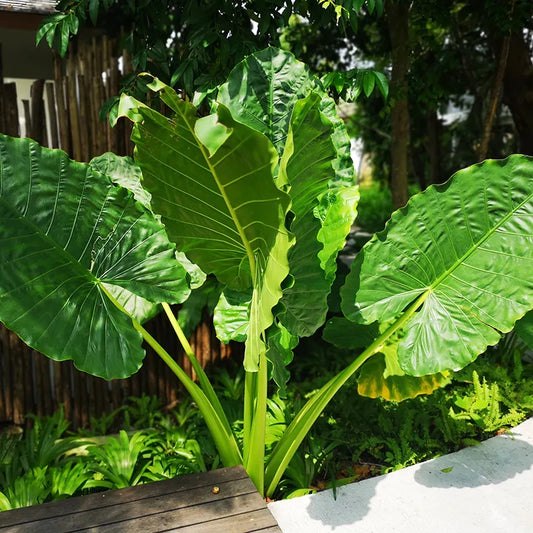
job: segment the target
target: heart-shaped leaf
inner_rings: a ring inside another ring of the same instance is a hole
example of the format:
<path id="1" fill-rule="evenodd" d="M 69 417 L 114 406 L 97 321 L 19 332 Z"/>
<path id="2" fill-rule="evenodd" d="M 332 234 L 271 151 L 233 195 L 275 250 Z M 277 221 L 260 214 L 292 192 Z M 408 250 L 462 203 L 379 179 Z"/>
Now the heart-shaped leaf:
<path id="1" fill-rule="evenodd" d="M 348 318 L 366 323 L 393 320 L 399 316 L 406 334 L 399 344 L 398 355 L 401 367 L 407 374 L 421 376 L 448 370 L 458 370 L 473 360 L 489 346 L 497 343 L 502 333 L 510 331 L 516 320 L 533 307 L 533 278 L 530 274 L 533 261 L 533 158 L 516 155 L 501 161 L 490 160 L 458 172 L 444 185 L 433 187 L 411 199 L 407 206 L 394 214 L 384 231 L 376 235 L 357 256 L 342 293 L 343 311 Z"/>
<path id="2" fill-rule="evenodd" d="M 136 295 L 152 302 L 180 303 L 188 296 L 187 274 L 175 257 L 175 248 L 168 240 L 163 226 L 124 189 L 113 185 L 110 179 L 87 165 L 71 161 L 64 152 L 40 148 L 34 141 L 0 136 L 0 319 L 29 345 L 56 360 L 72 359 L 78 368 L 107 379 L 126 377 L 139 369 L 144 355 L 140 334 L 134 329 L 130 317 L 113 304 L 107 295 L 117 290 Z"/>
<path id="3" fill-rule="evenodd" d="M 332 141 L 337 151 L 337 155 L 333 165 L 336 172 L 336 179 L 344 180 L 348 185 L 353 184 L 354 168 L 350 153 L 351 147 L 344 123 L 338 116 L 334 100 L 327 95 L 318 79 L 311 72 L 305 64 L 297 60 L 293 54 L 276 48 L 266 48 L 247 57 L 232 70 L 226 83 L 219 88 L 218 101 L 224 104 L 238 121 L 264 134 L 271 140 L 279 154 L 283 153 L 293 110 L 297 101 L 308 96 L 312 90 L 321 95 L 320 109 L 333 126 Z"/>
<path id="4" fill-rule="evenodd" d="M 357 381 L 358 385 L 358 393 L 362 396 L 374 398 L 380 397 L 390 401 L 395 401 L 399 402 L 408 399 L 424 394 L 430 394 L 438 388 L 445 386 L 450 383 L 449 375 L 442 373 L 419 377 L 404 375 L 406 374 L 387 374 L 386 357 L 383 353 L 378 353 L 366 362 L 362 367 Z"/>
<path id="5" fill-rule="evenodd" d="M 285 227 L 285 218 L 291 199 L 274 184 L 272 171 L 277 162 L 277 155 L 269 140 L 262 134 L 234 120 L 226 108 L 220 104 L 216 114 L 197 119 L 195 107 L 181 100 L 171 88 L 156 80 L 150 85 L 175 114 L 169 119 L 133 99 L 125 97 L 121 100 L 121 112 L 136 122 L 132 137 L 136 145 L 136 159 L 142 169 L 144 184 L 152 195 L 152 207 L 162 218 L 170 238 L 206 273 L 213 273 L 221 283 L 238 290 L 253 290 L 245 360 L 245 366 L 250 370 L 257 369 L 262 334 L 273 321 L 272 308 L 281 298 L 281 283 L 288 273 L 287 253 L 291 241 Z"/>

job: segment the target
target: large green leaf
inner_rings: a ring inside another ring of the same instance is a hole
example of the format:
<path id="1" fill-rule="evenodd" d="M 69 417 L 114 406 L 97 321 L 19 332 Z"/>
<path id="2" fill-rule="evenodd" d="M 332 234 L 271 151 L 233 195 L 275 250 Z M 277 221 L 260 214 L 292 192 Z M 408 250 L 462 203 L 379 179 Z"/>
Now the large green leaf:
<path id="1" fill-rule="evenodd" d="M 108 299 L 106 291 L 113 293 L 116 287 L 154 302 L 166 301 L 176 303 L 183 301 L 189 293 L 186 271 L 175 259 L 175 250 L 168 240 L 163 226 L 124 189 L 113 185 L 110 179 L 85 164 L 73 162 L 62 151 L 42 149 L 33 141 L 0 136 L 0 319 L 29 345 L 56 360 L 72 359 L 78 368 L 107 379 L 126 377 L 139 369 L 144 355 L 140 337 L 129 318 Z"/>
<path id="2" fill-rule="evenodd" d="M 151 195 L 141 186 L 142 175 L 141 170 L 130 157 L 124 156 L 119 156 L 110 152 L 107 152 L 93 159 L 88 163 L 91 167 L 110 177 L 114 183 L 131 191 L 136 199 L 146 208 L 150 209 Z"/>
<path id="3" fill-rule="evenodd" d="M 309 97 L 296 102 L 292 116 L 290 128 L 280 166 L 278 181 L 279 186 L 288 186 L 292 200 L 291 211 L 295 214 L 290 229 L 297 241 L 289 253 L 289 263 L 293 284 L 284 291 L 282 301 L 285 310 L 280 316 L 281 322 L 296 336 L 309 336 L 323 323 L 327 310 L 327 297 L 330 291 L 332 280 L 327 278 L 321 264 L 319 256 L 323 246 L 318 240 L 318 234 L 322 226 L 314 211 L 318 206 L 320 196 L 328 190 L 328 182 L 336 176 L 332 164 L 336 154 L 331 138 L 332 128 L 331 122 L 320 112 L 320 96 L 316 93 L 311 93 Z"/>
<path id="4" fill-rule="evenodd" d="M 232 70 L 226 83 L 219 88 L 218 101 L 224 104 L 231 112 L 234 118 L 269 137 L 279 154 L 283 153 L 293 110 L 297 101 L 308 96 L 312 90 L 321 94 L 320 109 L 333 125 L 332 140 L 338 152 L 334 165 L 338 178 L 352 183 L 354 174 L 353 165 L 350 154 L 350 142 L 343 122 L 338 116 L 333 99 L 328 96 L 322 87 L 321 82 L 313 75 L 305 64 L 297 60 L 291 53 L 275 48 L 268 48 L 248 56 Z"/>
<path id="5" fill-rule="evenodd" d="M 530 311 L 516 323 L 515 330 L 517 334 L 528 347 L 529 349 L 533 350 L 533 311 Z"/>
<path id="6" fill-rule="evenodd" d="M 135 199 L 141 203 L 145 208 L 151 211 L 151 195 L 142 187 L 142 173 L 140 168 L 130 157 L 117 155 L 108 152 L 90 160 L 89 165 L 110 178 L 112 182 L 132 192 Z M 152 318 L 161 312 L 161 305 L 147 300 L 137 295 L 130 293 L 124 289 L 117 286 L 109 288 L 111 293 L 129 313 L 142 323 Z M 191 289 L 195 289 L 204 283 L 206 277 L 199 267 L 190 262 L 182 252 L 176 252 L 176 258 L 190 275 L 189 283 Z"/>
<path id="7" fill-rule="evenodd" d="M 141 170 L 130 157 L 119 156 L 110 152 L 108 152 L 92 159 L 89 164 L 92 168 L 109 177 L 112 182 L 132 192 L 135 199 L 140 202 L 146 209 L 150 210 L 150 202 L 151 198 L 148 192 L 143 189 L 141 183 Z M 136 318 L 141 324 L 157 315 L 161 310 L 161 305 L 150 301 L 131 293 L 125 289 L 118 286 L 109 287 L 110 292 L 130 314 Z"/>
<path id="8" fill-rule="evenodd" d="M 358 385 L 358 393 L 362 396 L 374 398 L 380 397 L 390 401 L 401 401 L 425 394 L 430 394 L 435 390 L 440 387 L 446 386 L 450 383 L 450 379 L 447 373 L 441 373 L 418 377 L 406 375 L 402 373 L 393 374 L 387 373 L 387 355 L 384 353 L 378 353 L 366 362 L 362 367 L 357 381 Z"/>
<path id="9" fill-rule="evenodd" d="M 284 291 L 282 302 L 285 311 L 279 315 L 282 322 L 295 336 L 310 336 L 324 322 L 328 308 L 327 301 L 335 275 L 337 253 L 344 246 L 346 236 L 355 217 L 355 206 L 357 198 L 357 188 L 337 181 L 334 165 L 337 152 L 332 140 L 333 125 L 321 110 L 322 96 L 312 91 L 308 97 L 297 102 L 294 106 L 290 128 L 280 166 L 278 185 L 289 185 L 289 193 L 292 199 L 291 211 L 295 214 L 290 229 L 296 238 L 296 243 L 289 253 L 289 263 L 294 283 Z"/>
<path id="10" fill-rule="evenodd" d="M 107 152 L 91 160 L 89 164 L 95 169 L 110 177 L 113 183 L 125 188 L 132 192 L 136 200 L 140 202 L 146 208 L 151 210 L 151 194 L 143 188 L 142 181 L 142 173 L 140 168 L 130 157 L 124 156 L 118 156 L 110 152 Z M 190 285 L 191 289 L 195 289 L 201 286 L 206 280 L 206 276 L 197 265 L 191 262 L 183 252 L 176 252 L 176 257 L 188 273 L 190 277 Z"/>
<path id="11" fill-rule="evenodd" d="M 418 377 L 406 375 L 399 366 L 397 354 L 399 337 L 395 335 L 382 346 L 378 352 L 362 365 L 357 381 L 359 395 L 375 398 L 380 397 L 390 401 L 401 401 L 423 394 L 429 394 L 438 388 L 447 385 L 450 381 L 447 373 Z M 323 339 L 341 348 L 358 349 L 370 346 L 380 334 L 378 323 L 367 324 L 358 324 L 350 321 L 343 317 L 335 317 L 327 322 L 323 332 Z M 386 331 L 388 324 L 384 324 L 381 329 Z"/>
<path id="12" fill-rule="evenodd" d="M 220 104 L 216 114 L 197 119 L 195 107 L 179 99 L 173 90 L 156 80 L 150 87 L 160 92 L 161 98 L 175 114 L 169 119 L 130 98 L 123 97 L 120 110 L 135 122 L 132 138 L 136 145 L 136 159 L 142 169 L 144 184 L 152 195 L 152 207 L 162 218 L 170 238 L 206 273 L 212 273 L 223 283 L 234 289 L 253 289 L 250 324 L 247 343 L 247 354 L 256 354 L 262 343 L 260 336 L 273 321 L 272 308 L 281 296 L 281 283 L 288 273 L 287 252 L 291 241 L 284 225 L 290 201 L 289 197 L 274 185 L 272 171 L 277 162 L 276 152 L 267 138 L 254 130 L 233 120 L 228 110 Z M 249 370 L 257 367 L 257 360 L 244 357 Z"/>
<path id="13" fill-rule="evenodd" d="M 248 56 L 232 70 L 226 83 L 220 87 L 217 100 L 230 109 L 234 118 L 269 137 L 280 155 L 284 148 L 294 105 L 298 100 L 307 96 L 311 90 L 321 88 L 319 80 L 312 75 L 308 67 L 299 61 L 290 53 L 274 48 L 268 48 Z"/>
<path id="14" fill-rule="evenodd" d="M 338 181 L 324 194 L 319 198 L 319 202 L 314 214 L 321 220 L 322 225 L 317 237 L 323 246 L 318 256 L 326 276 L 333 281 L 337 268 L 336 262 L 338 254 L 345 244 L 348 235 L 357 215 L 357 206 L 359 199 L 359 191 L 357 186 L 346 186 Z"/>
<path id="15" fill-rule="evenodd" d="M 513 156 L 501 161 L 491 160 L 458 172 L 444 185 L 430 188 L 425 192 L 412 198 L 407 206 L 393 215 L 385 230 L 374 237 L 358 255 L 342 292 L 344 313 L 349 318 L 367 323 L 377 320 L 384 322 L 399 316 L 406 334 L 399 346 L 398 355 L 401 368 L 409 375 L 425 375 L 462 368 L 500 338 L 501 332 L 510 332 L 516 320 L 533 307 L 533 278 L 530 274 L 533 260 L 533 159 L 523 156 Z"/>
<path id="16" fill-rule="evenodd" d="M 286 368 L 293 361 L 293 351 L 298 343 L 298 337 L 291 334 L 281 323 L 276 323 L 271 326 L 267 332 L 267 342 L 268 348 L 266 356 L 270 364 L 270 375 L 278 387 L 278 393 L 281 398 L 285 398 L 287 393 L 286 386 L 291 374 Z"/>
<path id="17" fill-rule="evenodd" d="M 343 317 L 334 317 L 326 322 L 323 332 L 323 336 L 324 340 L 340 348 L 355 349 L 364 348 L 370 345 L 379 335 L 379 327 L 377 322 L 370 324 L 358 324 L 348 320 Z"/>
<path id="18" fill-rule="evenodd" d="M 231 341 L 244 342 L 247 338 L 251 299 L 251 295 L 234 291 L 226 290 L 221 294 L 214 311 L 213 321 L 217 336 L 222 342 L 227 343 Z"/>

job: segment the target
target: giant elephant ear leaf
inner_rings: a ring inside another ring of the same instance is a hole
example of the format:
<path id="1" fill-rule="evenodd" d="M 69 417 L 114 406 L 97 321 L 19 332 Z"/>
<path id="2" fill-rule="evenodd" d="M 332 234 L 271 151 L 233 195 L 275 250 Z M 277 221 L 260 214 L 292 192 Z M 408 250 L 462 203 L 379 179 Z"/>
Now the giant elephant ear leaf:
<path id="1" fill-rule="evenodd" d="M 352 184 L 354 176 L 354 168 L 350 153 L 351 147 L 344 123 L 338 116 L 334 100 L 327 95 L 319 79 L 314 76 L 305 64 L 297 60 L 293 54 L 270 46 L 247 57 L 232 70 L 226 83 L 220 87 L 217 100 L 228 108 L 235 119 L 264 134 L 270 139 L 279 154 L 283 153 L 295 104 L 301 99 L 305 98 L 313 91 L 321 95 L 320 102 L 320 109 L 333 126 L 332 141 L 337 151 L 337 155 L 333 164 L 336 172 L 336 178 Z"/>
<path id="2" fill-rule="evenodd" d="M 146 208 L 150 209 L 151 196 L 142 186 L 142 175 L 140 167 L 128 156 L 119 156 L 111 152 L 107 152 L 92 159 L 89 163 L 90 166 L 108 176 L 115 184 L 125 188 L 132 192 L 135 198 Z"/>
<path id="3" fill-rule="evenodd" d="M 355 186 L 347 187 L 336 182 L 336 172 L 334 166 L 337 152 L 332 141 L 333 125 L 320 109 L 322 96 L 312 91 L 307 98 L 300 100 L 294 105 L 289 132 L 281 161 L 277 184 L 287 186 L 292 199 L 291 210 L 294 215 L 290 228 L 296 239 L 296 243 L 289 252 L 289 263 L 294 283 L 284 291 L 281 302 L 284 309 L 278 317 L 291 333 L 298 336 L 310 336 L 324 322 L 328 308 L 327 301 L 336 271 L 335 257 L 344 244 L 345 238 L 356 215 L 355 210 L 357 194 Z M 345 201 L 349 196 L 354 201 Z"/>
<path id="4" fill-rule="evenodd" d="M 282 153 L 288 133 L 291 116 L 294 105 L 298 100 L 307 96 L 311 90 L 321 88 L 320 81 L 314 77 L 307 66 L 299 61 L 290 53 L 274 48 L 268 48 L 248 56 L 232 70 L 226 83 L 220 87 L 217 100 L 225 105 L 236 119 L 269 137 L 278 152 Z"/>
<path id="5" fill-rule="evenodd" d="M 418 377 L 406 375 L 402 372 L 395 373 L 387 373 L 387 354 L 385 349 L 382 353 L 378 353 L 362 365 L 357 381 L 358 387 L 358 393 L 362 396 L 374 398 L 384 398 L 385 400 L 398 402 L 421 395 L 430 394 L 435 390 L 450 383 L 449 373 L 441 373 Z M 396 354 L 394 354 L 391 359 L 396 358 Z"/>
<path id="6" fill-rule="evenodd" d="M 433 187 L 411 199 L 406 207 L 394 213 L 385 230 L 374 237 L 357 256 L 342 292 L 343 311 L 348 318 L 364 323 L 398 319 L 406 332 L 398 348 L 399 365 L 407 374 L 418 376 L 459 369 L 473 360 L 489 346 L 497 343 L 502 333 L 510 331 L 517 320 L 533 307 L 533 278 L 531 274 L 533 259 L 533 158 L 516 155 L 502 161 L 490 160 L 458 172 L 445 185 Z"/>
<path id="7" fill-rule="evenodd" d="M 516 323 L 515 328 L 516 333 L 522 340 L 526 344 L 529 349 L 533 350 L 533 311 L 530 311 Z"/>
<path id="8" fill-rule="evenodd" d="M 141 336 L 134 328 L 131 318 L 114 304 L 112 294 L 136 295 L 152 302 L 182 302 L 188 295 L 187 273 L 175 258 L 175 248 L 168 240 L 163 226 L 124 189 L 113 185 L 110 179 L 88 165 L 71 161 L 64 152 L 40 148 L 34 141 L 0 136 L 0 320 L 19 335 L 30 346 L 56 360 L 72 359 L 79 369 L 107 379 L 127 377 L 139 369 L 144 355 Z"/>
<path id="9" fill-rule="evenodd" d="M 253 290 L 244 366 L 249 370 L 257 370 L 257 357 L 262 345 L 261 335 L 273 321 L 272 308 L 281 297 L 281 283 L 288 274 L 287 252 L 290 245 L 290 238 L 285 228 L 285 219 L 290 203 L 289 197 L 275 185 L 272 172 L 278 158 L 270 141 L 262 134 L 234 120 L 224 105 L 219 105 L 216 113 L 199 119 L 194 106 L 181 100 L 173 90 L 155 79 L 149 87 L 159 92 L 162 100 L 174 114 L 168 118 L 125 96 L 121 101 L 121 112 L 135 122 L 132 138 L 136 145 L 136 159 L 142 170 L 144 184 L 151 194 L 153 211 L 160 215 L 170 237 L 184 253 L 205 272 L 214 274 L 220 282 L 236 290 Z"/>

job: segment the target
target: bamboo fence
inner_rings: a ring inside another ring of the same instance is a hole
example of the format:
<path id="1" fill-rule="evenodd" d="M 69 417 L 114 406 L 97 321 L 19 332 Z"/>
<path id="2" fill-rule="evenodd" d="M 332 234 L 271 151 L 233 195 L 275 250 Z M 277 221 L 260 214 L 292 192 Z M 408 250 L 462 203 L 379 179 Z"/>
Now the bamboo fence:
<path id="1" fill-rule="evenodd" d="M 83 42 L 78 42 L 76 50 L 71 50 L 65 60 L 55 57 L 54 81 L 36 80 L 32 85 L 30 101 L 22 101 L 27 136 L 50 148 L 61 148 L 77 161 L 87 161 L 107 151 L 122 155 L 131 155 L 133 146 L 130 140 L 131 127 L 122 120 L 112 129 L 106 121 L 100 121 L 99 112 L 106 100 L 119 92 L 120 78 L 132 69 L 127 54 L 118 49 L 117 42 L 102 36 Z M 165 405 L 173 405 L 179 398 L 178 381 L 162 361 L 149 349 L 142 369 L 129 379 L 108 382 L 76 370 L 70 361 L 54 362 L 31 349 L 0 323 L 0 427 L 12 424 L 23 424 L 27 414 L 50 415 L 62 404 L 73 428 L 86 427 L 91 419 L 111 412 L 120 407 L 128 396 L 157 395 Z M 203 366 L 231 355 L 235 348 L 223 344 L 216 338 L 209 316 L 205 314 L 202 322 L 189 340 Z M 0 62 L 0 131 L 12 136 L 20 136 L 16 84 L 4 82 Z M 173 333 L 160 316 L 156 318 L 147 326 L 190 375 L 194 375 L 189 363 L 177 344 Z"/>

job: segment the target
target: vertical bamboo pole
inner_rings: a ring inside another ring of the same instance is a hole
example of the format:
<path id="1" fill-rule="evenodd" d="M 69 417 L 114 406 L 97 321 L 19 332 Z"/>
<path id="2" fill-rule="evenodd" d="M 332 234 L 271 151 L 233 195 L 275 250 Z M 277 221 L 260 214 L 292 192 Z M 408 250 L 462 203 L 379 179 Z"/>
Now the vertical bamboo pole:
<path id="1" fill-rule="evenodd" d="M 9 344 L 9 350 L 12 357 L 12 361 L 16 361 L 17 363 L 11 365 L 11 382 L 13 386 L 12 420 L 16 424 L 23 424 L 25 411 L 24 408 L 24 370 L 23 357 L 21 351 L 21 344 L 16 335 L 12 332 L 8 332 Z"/>
<path id="2" fill-rule="evenodd" d="M 73 364 L 69 361 L 65 361 L 60 365 L 61 371 L 61 396 L 64 407 L 65 415 L 73 424 L 73 429 L 77 429 L 76 419 L 73 415 L 73 404 L 72 400 L 73 380 Z"/>
<path id="3" fill-rule="evenodd" d="M 93 74 L 92 78 L 93 86 L 92 94 L 94 94 L 95 110 L 96 113 L 95 120 L 98 125 L 97 148 L 97 155 L 101 154 L 106 151 L 107 143 L 107 133 L 106 122 L 99 122 L 99 112 L 105 101 L 105 89 L 102 76 L 104 71 L 103 60 L 102 55 L 103 45 L 101 41 L 97 42 L 96 38 L 93 38 L 92 43 L 93 69 Z"/>
<path id="4" fill-rule="evenodd" d="M 42 393 L 39 401 L 42 407 L 43 414 L 50 415 L 58 408 L 53 401 L 53 394 L 51 370 L 50 359 L 35 351 L 35 355 L 37 364 L 37 371 L 42 375 Z"/>
<path id="5" fill-rule="evenodd" d="M 70 155 L 72 156 L 72 150 L 71 135 L 69 125 L 68 108 L 66 104 L 65 93 L 65 77 L 63 73 L 63 65 L 59 56 L 55 55 L 54 58 L 54 80 L 56 104 L 59 122 L 59 140 L 60 148 Z"/>
<path id="6" fill-rule="evenodd" d="M 45 116 L 43 95 L 44 91 L 44 80 L 40 79 L 35 81 L 32 85 L 30 94 L 31 96 L 31 120 L 30 137 L 42 145 L 46 145 L 46 120 Z"/>
<path id="7" fill-rule="evenodd" d="M 16 82 L 11 82 L 13 83 L 4 84 L 4 107 L 5 129 L 4 133 L 11 136 L 16 137 L 20 136 L 19 129 L 19 120 L 17 99 Z"/>
<path id="8" fill-rule="evenodd" d="M 111 97 L 110 76 L 109 54 L 109 50 L 110 46 L 109 39 L 104 35 L 102 39 L 101 44 L 102 70 L 105 76 L 104 91 L 104 101 L 107 101 Z M 105 151 L 112 151 L 112 132 L 108 121 L 106 121 L 106 135 L 107 141 Z"/>
<path id="9" fill-rule="evenodd" d="M 7 110 L 6 105 L 4 88 L 3 67 L 3 55 L 2 46 L 0 42 L 0 132 L 6 133 L 6 120 Z"/>
<path id="10" fill-rule="evenodd" d="M 120 385 L 120 380 L 112 380 L 111 383 L 112 396 L 113 410 L 117 409 L 121 406 L 123 402 L 122 393 Z"/>
<path id="11" fill-rule="evenodd" d="M 26 138 L 31 137 L 32 125 L 31 115 L 30 108 L 30 104 L 29 100 L 22 100 L 24 114 L 25 126 L 25 136 Z"/>
<path id="12" fill-rule="evenodd" d="M 11 373 L 11 364 L 12 360 L 9 342 L 9 334 L 7 329 L 0 323 L 0 368 L 1 372 L 0 377 L 0 381 L 2 388 L 2 395 L 0 399 L 2 403 L 2 409 L 0 410 L 1 420 L 4 421 L 12 421 L 13 419 L 12 399 L 13 395 L 12 382 L 10 379 Z"/>
<path id="13" fill-rule="evenodd" d="M 92 156 L 92 152 L 90 143 L 91 133 L 91 125 L 90 116 L 87 103 L 88 99 L 86 81 L 89 76 L 85 54 L 85 48 L 82 42 L 78 46 L 78 51 L 75 57 L 78 94 L 77 102 L 79 108 L 80 130 L 80 138 L 82 150 L 82 160 L 88 162 Z"/>
<path id="14" fill-rule="evenodd" d="M 47 96 L 48 112 L 50 127 L 50 140 L 49 147 L 54 148 L 59 148 L 59 140 L 57 122 L 57 116 L 55 98 L 54 83 L 46 83 L 46 92 Z"/>
<path id="15" fill-rule="evenodd" d="M 108 49 L 109 57 L 108 59 L 110 68 L 110 88 L 109 97 L 116 96 L 119 92 L 119 80 L 120 78 L 118 66 L 118 58 L 114 52 L 117 44 L 115 40 L 111 41 Z M 111 131 L 112 132 L 111 139 L 111 151 L 114 153 L 120 154 L 124 153 L 124 149 L 122 143 L 124 137 L 123 133 L 121 134 L 123 120 L 120 120 Z"/>
<path id="16" fill-rule="evenodd" d="M 69 112 L 72 141 L 72 154 L 74 159 L 80 161 L 83 157 L 82 143 L 80 133 L 80 120 L 78 103 L 76 65 L 73 52 L 67 55 L 67 103 Z"/>

